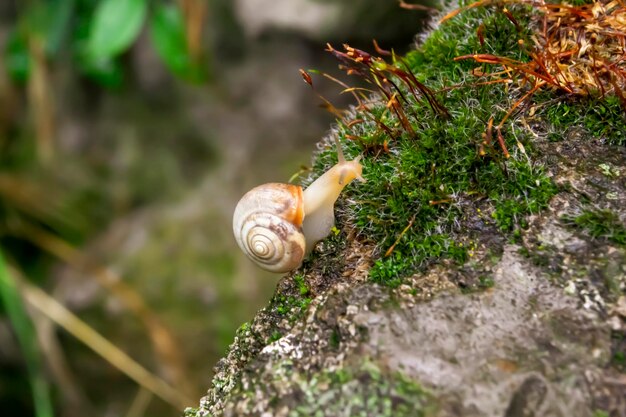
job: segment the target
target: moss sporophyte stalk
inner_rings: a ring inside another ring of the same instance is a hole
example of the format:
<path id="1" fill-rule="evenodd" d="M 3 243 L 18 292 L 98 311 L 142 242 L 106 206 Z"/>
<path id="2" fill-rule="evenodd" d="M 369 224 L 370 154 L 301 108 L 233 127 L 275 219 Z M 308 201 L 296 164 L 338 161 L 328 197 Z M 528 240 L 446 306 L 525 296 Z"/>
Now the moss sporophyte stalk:
<path id="1" fill-rule="evenodd" d="M 558 191 L 543 163 L 539 143 L 559 131 L 564 119 L 587 130 L 591 136 L 600 135 L 615 144 L 624 144 L 623 112 L 626 83 L 624 64 L 616 53 L 618 44 L 623 44 L 626 31 L 619 31 L 624 5 L 602 1 L 587 5 L 571 6 L 539 3 L 531 1 L 482 1 L 465 5 L 444 17 L 441 23 L 417 49 L 401 57 L 376 45 L 374 54 L 344 45 L 342 51 L 328 44 L 328 51 L 339 60 L 340 67 L 349 76 L 358 78 L 369 87 L 353 87 L 336 77 L 315 71 L 303 72 L 304 80 L 313 87 L 315 74 L 337 83 L 357 101 L 350 112 L 342 112 L 324 98 L 325 106 L 340 117 L 335 131 L 350 157 L 364 155 L 362 162 L 366 183 L 347 189 L 343 218 L 378 248 L 370 276 L 376 282 L 396 286 L 407 276 L 434 260 L 446 258 L 463 264 L 470 255 L 464 237 L 470 229 L 478 237 L 488 229 L 508 235 L 526 226 L 526 217 L 543 209 Z M 314 168 L 320 172 L 333 164 L 333 151 L 324 150 L 319 154 Z M 585 41 L 581 45 L 573 42 L 572 33 Z M 597 66 L 598 56 L 603 56 L 604 64 Z"/>

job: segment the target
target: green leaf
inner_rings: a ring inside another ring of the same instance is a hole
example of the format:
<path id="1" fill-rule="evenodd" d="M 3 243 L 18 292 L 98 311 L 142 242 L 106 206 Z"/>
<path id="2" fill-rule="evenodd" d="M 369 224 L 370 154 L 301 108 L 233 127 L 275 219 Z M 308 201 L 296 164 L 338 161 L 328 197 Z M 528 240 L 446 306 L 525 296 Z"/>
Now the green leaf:
<path id="1" fill-rule="evenodd" d="M 24 37 L 35 38 L 40 41 L 44 46 L 47 56 L 51 57 L 58 53 L 69 31 L 71 20 L 74 10 L 75 0 L 52 0 L 44 2 L 30 2 L 24 7 L 24 11 L 20 16 L 18 25 L 24 33 Z"/>
<path id="2" fill-rule="evenodd" d="M 123 52 L 134 42 L 140 31 L 145 18 L 147 6 L 147 0 L 102 0 L 96 9 L 87 44 L 87 55 L 91 60 L 96 61 L 107 60 Z"/>
<path id="3" fill-rule="evenodd" d="M 36 417 L 53 417 L 53 407 L 50 395 L 49 386 L 44 376 L 41 361 L 41 355 L 38 349 L 38 342 L 36 336 L 34 327 L 27 313 L 15 281 L 9 272 L 4 262 L 1 251 L 0 254 L 0 298 L 5 308 L 18 340 L 25 360 L 33 393 L 33 400 Z"/>
<path id="4" fill-rule="evenodd" d="M 80 69 L 82 73 L 100 85 L 112 89 L 118 88 L 123 84 L 124 78 L 124 73 L 122 65 L 119 60 L 113 59 L 103 59 L 96 61 L 85 59 L 83 60 L 79 60 Z"/>
<path id="5" fill-rule="evenodd" d="M 14 28 L 8 39 L 4 52 L 4 56 L 6 68 L 9 75 L 16 82 L 25 83 L 29 76 L 31 64 L 27 41 L 23 35 L 18 30 Z"/>
<path id="6" fill-rule="evenodd" d="M 66 37 L 70 28 L 71 18 L 74 12 L 75 0 L 55 0 L 47 4 L 46 10 L 48 18 L 45 28 L 45 36 L 46 42 L 45 46 L 46 52 L 49 56 L 56 55 L 60 50 L 64 40 Z"/>
<path id="7" fill-rule="evenodd" d="M 170 71 L 177 76 L 185 80 L 195 82 L 203 81 L 206 77 L 206 70 L 199 65 L 193 62 L 188 50 L 185 34 L 185 23 L 179 8 L 173 5 L 168 5 L 162 4 L 155 7 L 154 13 L 150 23 L 150 36 L 153 44 L 158 55 Z"/>

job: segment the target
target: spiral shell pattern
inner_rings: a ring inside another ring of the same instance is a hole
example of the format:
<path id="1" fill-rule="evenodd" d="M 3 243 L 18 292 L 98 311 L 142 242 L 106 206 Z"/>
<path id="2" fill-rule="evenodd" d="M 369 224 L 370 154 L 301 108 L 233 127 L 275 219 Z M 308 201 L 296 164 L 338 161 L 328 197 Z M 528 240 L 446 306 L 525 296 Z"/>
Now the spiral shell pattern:
<path id="1" fill-rule="evenodd" d="M 286 272 L 297 268 L 301 263 L 305 253 L 305 239 L 302 230 L 302 223 L 304 216 L 302 193 L 302 187 L 288 184 L 270 183 L 256 187 L 243 196 L 236 207 L 233 217 L 233 231 L 238 245 L 247 256 L 262 268 L 274 272 Z"/>

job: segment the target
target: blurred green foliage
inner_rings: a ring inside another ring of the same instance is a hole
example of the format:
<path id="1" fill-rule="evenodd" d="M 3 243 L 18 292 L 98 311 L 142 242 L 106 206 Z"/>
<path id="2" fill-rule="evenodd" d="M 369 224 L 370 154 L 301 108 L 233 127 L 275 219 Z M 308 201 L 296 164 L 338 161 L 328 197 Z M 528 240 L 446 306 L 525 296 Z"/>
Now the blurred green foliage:
<path id="1" fill-rule="evenodd" d="M 4 362 L 0 375 L 0 405 L 11 415 L 33 414 L 39 417 L 51 417 L 58 405 L 61 389 L 53 384 L 49 387 L 46 360 L 42 355 L 35 326 L 14 279 L 22 276 L 45 287 L 49 282 L 53 265 L 66 261 L 67 249 L 79 254 L 83 244 L 129 206 L 138 205 L 164 191 L 163 179 L 178 171 L 165 164 L 181 156 L 176 153 L 205 142 L 205 137 L 172 125 L 170 121 L 154 122 L 150 108 L 141 100 L 132 101 L 134 78 L 129 77 L 132 64 L 128 53 L 132 48 L 151 49 L 172 75 L 186 82 L 201 83 L 208 81 L 209 69 L 208 56 L 203 37 L 208 0 L 28 0 L 11 2 L 10 6 L 2 7 L 2 30 L 7 34 L 0 46 L 0 249 L 6 255 L 7 265 L 0 256 L 0 321 L 9 321 L 24 362 L 16 361 L 20 374 L 4 372 L 9 368 Z M 80 111 L 84 97 L 94 98 L 91 105 L 97 107 L 97 95 L 104 89 L 122 90 L 122 97 L 116 102 L 135 112 L 136 125 L 149 132 L 141 137 L 150 137 L 150 129 L 168 132 L 158 138 L 186 137 L 189 148 L 174 148 L 168 143 L 154 144 L 143 156 L 159 167 L 130 167 L 128 173 L 107 162 L 120 150 L 130 152 L 142 145 L 131 142 L 140 136 L 132 134 L 126 148 L 118 144 L 127 138 L 110 138 L 106 145 L 99 146 L 91 113 Z M 60 144 L 64 117 L 81 118 L 81 127 L 94 141 L 80 149 L 62 150 Z M 206 148 L 189 151 L 205 165 Z M 126 180 L 125 174 L 134 180 L 120 192 L 118 184 Z M 32 403 L 28 403 L 27 381 L 30 385 Z M 63 112 L 67 108 L 79 108 L 74 112 Z M 11 275 L 8 266 L 15 268 L 16 273 Z M 145 185 L 158 183 L 159 189 Z"/>
<path id="2" fill-rule="evenodd" d="M 49 385 L 45 377 L 35 329 L 31 321 L 24 305 L 15 281 L 8 269 L 3 256 L 0 251 L 0 301 L 12 323 L 23 354 L 31 386 L 34 412 L 36 417 L 50 417 L 54 415 Z"/>
<path id="3" fill-rule="evenodd" d="M 187 32 L 188 25 L 196 19 L 203 19 L 203 14 L 193 14 L 193 7 L 201 3 L 196 1 L 170 2 L 139 0 L 38 0 L 19 4 L 17 20 L 2 54 L 12 81 L 23 83 L 27 81 L 32 69 L 32 42 L 41 42 L 47 59 L 53 61 L 70 59 L 81 74 L 105 87 L 119 87 L 124 81 L 123 54 L 135 44 L 144 27 L 148 27 L 153 48 L 166 67 L 176 76 L 186 81 L 196 83 L 206 81 L 208 74 L 207 58 L 198 50 L 193 50 L 194 46 L 200 44 L 200 33 Z M 191 11 L 186 19 L 181 9 L 186 3 Z"/>
<path id="4" fill-rule="evenodd" d="M 150 26 L 150 32 L 151 40 L 158 54 L 171 72 L 182 79 L 189 80 L 199 81 L 203 80 L 206 74 L 205 69 L 194 64 L 193 58 L 189 53 L 186 46 L 185 27 L 185 23 L 181 14 L 178 8 L 172 5 L 164 5 L 154 10 Z"/>
<path id="5" fill-rule="evenodd" d="M 127 49 L 133 42 L 138 35 L 145 19 L 147 6 L 146 0 L 105 0 L 98 4 L 94 14 L 85 49 L 88 59 L 110 59 Z"/>

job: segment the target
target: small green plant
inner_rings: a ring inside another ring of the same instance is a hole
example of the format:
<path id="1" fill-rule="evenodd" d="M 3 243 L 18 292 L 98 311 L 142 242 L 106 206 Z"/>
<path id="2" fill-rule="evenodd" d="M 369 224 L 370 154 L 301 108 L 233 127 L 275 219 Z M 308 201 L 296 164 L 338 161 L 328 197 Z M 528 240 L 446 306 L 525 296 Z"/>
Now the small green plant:
<path id="1" fill-rule="evenodd" d="M 484 289 L 486 289 L 494 287 L 495 283 L 494 279 L 493 278 L 486 276 L 483 276 L 479 277 L 479 288 Z"/>
<path id="2" fill-rule="evenodd" d="M 186 407 L 188 408 L 185 408 L 183 416 L 186 417 L 194 417 L 198 415 L 199 410 L 196 408 L 190 407 Z"/>
<path id="3" fill-rule="evenodd" d="M 272 300 L 273 309 L 279 316 L 288 316 L 291 322 L 297 320 L 306 310 L 311 302 L 311 298 L 280 295 Z"/>
<path id="4" fill-rule="evenodd" d="M 585 230 L 591 237 L 605 239 L 622 247 L 626 247 L 626 228 L 614 211 L 607 209 L 596 209 L 592 210 L 587 210 L 577 216 L 565 216 L 561 219 L 568 225 Z"/>
<path id="5" fill-rule="evenodd" d="M 309 289 L 308 286 L 305 281 L 305 277 L 300 274 L 296 274 L 293 278 L 298 288 L 299 293 L 301 296 L 305 296 L 309 293 Z"/>
<path id="6" fill-rule="evenodd" d="M 278 331 L 274 331 L 270 336 L 267 342 L 267 344 L 273 343 L 274 342 L 278 340 L 282 337 L 282 334 Z"/>

